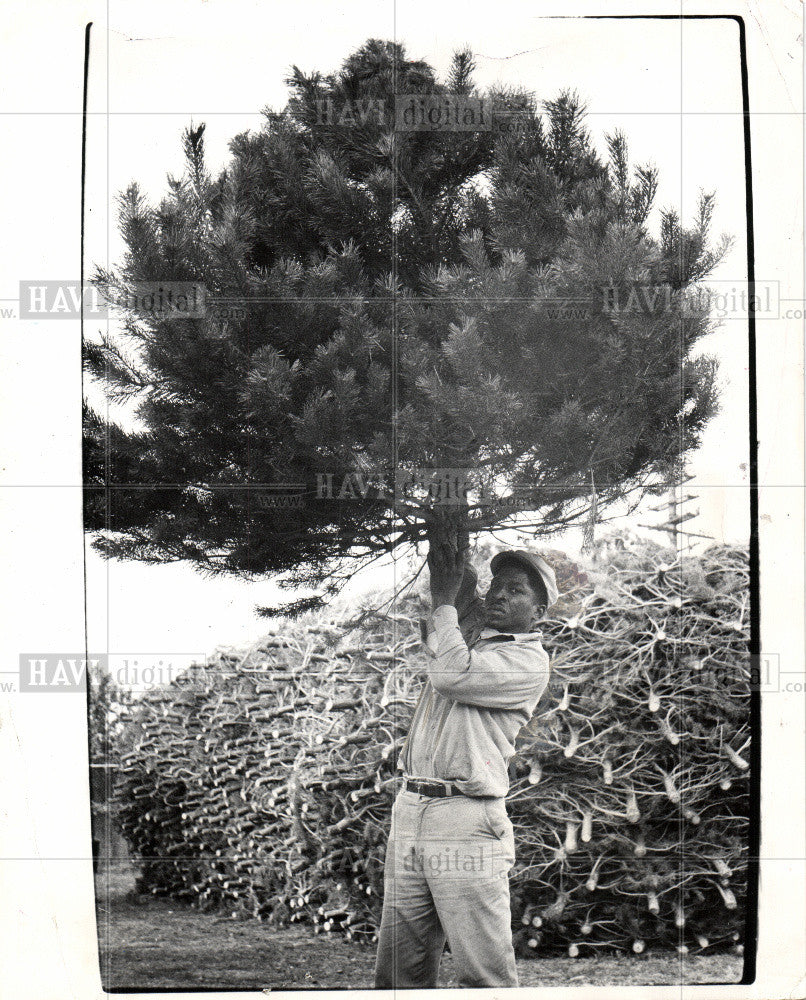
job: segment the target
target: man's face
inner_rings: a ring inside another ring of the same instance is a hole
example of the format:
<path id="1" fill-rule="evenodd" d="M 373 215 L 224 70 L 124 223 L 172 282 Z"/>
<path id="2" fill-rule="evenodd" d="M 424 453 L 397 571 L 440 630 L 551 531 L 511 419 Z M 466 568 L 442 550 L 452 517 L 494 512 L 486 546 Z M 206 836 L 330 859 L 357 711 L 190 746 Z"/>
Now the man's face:
<path id="1" fill-rule="evenodd" d="M 541 602 L 531 583 L 526 571 L 514 565 L 504 565 L 494 577 L 484 601 L 484 620 L 487 627 L 506 633 L 521 633 L 529 631 L 541 608 Z"/>

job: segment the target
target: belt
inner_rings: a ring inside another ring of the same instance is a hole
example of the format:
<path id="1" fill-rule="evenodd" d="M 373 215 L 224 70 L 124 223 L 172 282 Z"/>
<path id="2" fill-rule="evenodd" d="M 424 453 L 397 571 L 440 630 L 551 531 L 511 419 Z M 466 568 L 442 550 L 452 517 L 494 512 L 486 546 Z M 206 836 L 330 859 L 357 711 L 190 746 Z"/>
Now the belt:
<path id="1" fill-rule="evenodd" d="M 404 777 L 404 790 L 431 797 L 446 797 L 463 794 L 459 788 L 455 785 L 447 782 L 433 781 Z"/>

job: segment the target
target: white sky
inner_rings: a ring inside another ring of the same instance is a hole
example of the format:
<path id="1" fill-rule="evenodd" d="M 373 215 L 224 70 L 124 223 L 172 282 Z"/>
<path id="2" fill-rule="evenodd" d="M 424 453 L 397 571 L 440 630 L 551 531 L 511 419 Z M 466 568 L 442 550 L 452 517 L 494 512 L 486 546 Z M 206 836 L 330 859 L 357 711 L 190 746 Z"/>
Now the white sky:
<path id="1" fill-rule="evenodd" d="M 654 162 L 661 172 L 656 208 L 675 206 L 686 221 L 692 217 L 699 188 L 718 192 L 713 231 L 733 233 L 736 246 L 714 275 L 723 290 L 746 281 L 744 166 L 737 24 L 727 19 L 700 22 L 546 19 L 534 15 L 534 4 L 506 2 L 490 7 L 441 7 L 419 0 L 398 5 L 395 22 L 392 5 L 358 2 L 339 9 L 331 3 L 306 3 L 293 26 L 273 18 L 271 7 L 239 0 L 177 1 L 168 6 L 149 3 L 111 3 L 109 35 L 102 23 L 95 23 L 90 81 L 87 189 L 87 263 L 115 264 L 123 249 L 115 224 L 114 197 L 133 179 L 155 201 L 166 191 L 166 173 L 182 173 L 181 131 L 191 122 L 205 121 L 209 169 L 214 172 L 226 163 L 228 139 L 242 130 L 260 128 L 262 106 L 282 107 L 288 94 L 282 80 L 293 62 L 305 70 L 335 71 L 345 56 L 369 37 L 396 38 L 405 44 L 409 57 L 425 58 L 443 76 L 455 48 L 468 44 L 477 56 L 476 82 L 482 87 L 498 82 L 527 86 L 541 99 L 552 98 L 564 87 L 576 88 L 588 107 L 588 128 L 602 152 L 604 133 L 620 127 L 628 136 L 632 163 Z M 271 583 L 249 584 L 236 580 L 206 580 L 186 566 L 106 562 L 89 553 L 88 610 L 91 648 L 194 653 L 259 636 L 266 628 L 253 614 L 253 605 L 273 603 L 279 594 Z M 703 446 L 690 465 L 701 515 L 690 526 L 719 540 L 748 539 L 747 326 L 731 319 L 702 346 L 720 359 L 721 411 L 708 428 Z M 572 551 L 579 545 L 579 531 L 554 544 Z"/>

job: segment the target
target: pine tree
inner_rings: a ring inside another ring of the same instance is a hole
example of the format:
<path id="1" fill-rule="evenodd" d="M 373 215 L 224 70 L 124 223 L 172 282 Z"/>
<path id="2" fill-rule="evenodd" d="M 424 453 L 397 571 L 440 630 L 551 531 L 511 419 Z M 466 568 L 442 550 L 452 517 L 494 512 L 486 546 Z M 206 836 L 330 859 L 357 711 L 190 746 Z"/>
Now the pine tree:
<path id="1" fill-rule="evenodd" d="M 289 104 L 279 113 L 266 109 L 263 129 L 234 137 L 228 166 L 214 179 L 205 167 L 203 123 L 183 133 L 186 170 L 155 208 L 133 183 L 120 199 L 120 226 L 128 250 L 118 270 L 96 272 L 96 284 L 114 299 L 145 281 L 203 282 L 209 298 L 238 305 L 224 317 L 216 309 L 198 320 L 128 313 L 121 335 L 86 341 L 85 365 L 114 401 L 130 403 L 140 428 L 128 431 L 85 407 L 85 524 L 104 556 L 159 562 L 188 559 L 203 572 L 259 577 L 284 573 L 289 586 L 320 587 L 320 595 L 284 606 L 286 613 L 315 607 L 367 561 L 411 543 L 491 528 L 524 511 L 537 532 L 550 533 L 584 516 L 593 478 L 599 512 L 625 496 L 660 490 L 698 440 L 716 405 L 714 359 L 691 356 L 693 345 L 710 330 L 708 315 L 687 307 L 687 290 L 707 275 L 729 244 L 708 245 L 714 195 L 703 195 L 691 229 L 666 210 L 657 238 L 646 227 L 658 183 L 654 167 L 630 168 L 624 135 L 607 136 L 609 160 L 600 161 L 584 124 L 584 107 L 570 90 L 540 106 L 532 94 L 500 88 L 482 95 L 473 85 L 473 55 L 459 51 L 445 83 L 396 43 L 369 40 L 332 75 L 291 71 Z M 419 132 L 395 128 L 396 94 L 477 96 L 516 119 L 518 130 Z M 304 485 L 299 505 L 278 506 L 289 483 Z"/>

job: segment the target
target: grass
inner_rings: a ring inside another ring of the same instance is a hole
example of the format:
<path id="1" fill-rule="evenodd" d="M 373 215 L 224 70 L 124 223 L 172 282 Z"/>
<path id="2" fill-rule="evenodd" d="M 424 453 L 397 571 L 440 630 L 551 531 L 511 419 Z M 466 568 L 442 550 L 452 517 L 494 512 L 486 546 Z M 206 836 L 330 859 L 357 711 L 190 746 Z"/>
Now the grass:
<path id="1" fill-rule="evenodd" d="M 171 901 L 135 895 L 131 869 L 119 867 L 101 869 L 95 881 L 102 982 L 106 990 L 217 989 L 221 990 L 344 989 L 372 988 L 376 946 L 349 943 L 340 935 L 315 935 L 310 927 L 296 925 L 279 930 L 258 921 L 235 921 L 219 915 L 206 914 Z M 520 986 L 617 985 L 735 983 L 741 978 L 742 958 L 732 954 L 679 956 L 675 953 L 651 952 L 640 956 L 608 955 L 576 958 L 556 957 L 517 960 Z M 458 987 L 452 958 L 445 954 L 441 965 L 439 986 Z"/>

